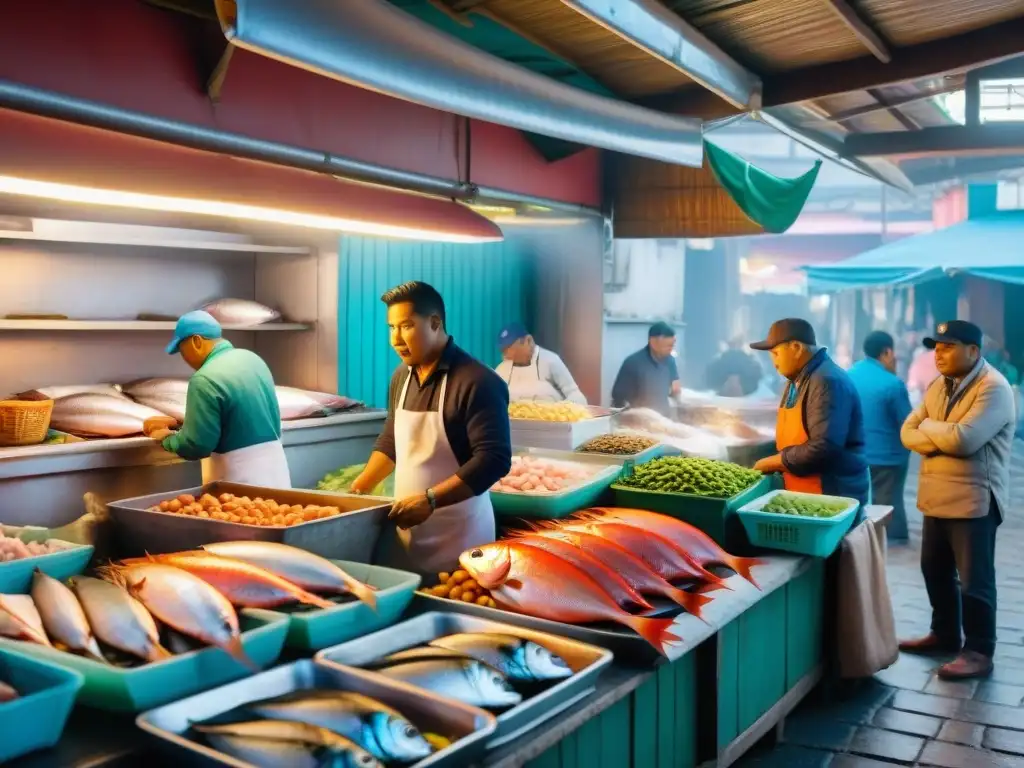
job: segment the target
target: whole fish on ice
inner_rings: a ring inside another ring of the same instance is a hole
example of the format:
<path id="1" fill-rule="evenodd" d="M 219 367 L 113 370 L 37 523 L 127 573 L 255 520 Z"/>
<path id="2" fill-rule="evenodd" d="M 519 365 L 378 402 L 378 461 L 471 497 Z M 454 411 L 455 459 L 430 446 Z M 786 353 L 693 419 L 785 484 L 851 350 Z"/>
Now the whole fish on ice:
<path id="1" fill-rule="evenodd" d="M 569 677 L 574 673 L 564 659 L 538 643 L 508 634 L 478 632 L 468 632 L 439 637 L 429 643 L 431 647 L 465 654 L 493 667 L 512 680 L 529 681 L 556 680 Z"/>
<path id="2" fill-rule="evenodd" d="M 217 725 L 193 724 L 193 729 L 201 734 L 216 749 L 238 759 L 265 768 L 382 768 L 384 764 L 352 740 L 324 728 L 299 722 L 279 720 L 258 720 L 254 721 Z"/>
<path id="3" fill-rule="evenodd" d="M 101 662 L 106 663 L 94 636 L 85 613 L 75 594 L 66 586 L 37 568 L 34 573 L 31 590 L 32 599 L 38 611 L 48 637 L 74 652 L 81 653 Z"/>
<path id="4" fill-rule="evenodd" d="M 438 695 L 454 699 L 473 706 L 488 707 L 503 707 L 514 706 L 522 701 L 522 695 L 515 691 L 499 671 L 475 659 L 460 657 L 437 657 L 429 658 L 395 658 L 389 665 L 375 667 L 376 673 L 388 678 L 402 681 L 430 691 Z"/>
<path id="5" fill-rule="evenodd" d="M 200 308 L 207 312 L 223 325 L 230 325 L 253 326 L 275 321 L 282 317 L 278 311 L 254 301 L 230 298 L 222 298 L 209 303 Z"/>
<path id="6" fill-rule="evenodd" d="M 146 608 L 121 587 L 97 578 L 78 576 L 72 579 L 72 590 L 79 600 L 94 634 L 107 645 L 147 661 L 154 662 L 170 657 L 171 653 L 160 644 L 158 628 L 152 616 Z"/>
<path id="7" fill-rule="evenodd" d="M 51 645 L 44 628 L 43 623 L 37 608 L 31 596 L 27 595 L 20 595 L 0 594 L 0 637 L 4 637 L 31 642 L 47 646 Z"/>
<path id="8" fill-rule="evenodd" d="M 123 397 L 93 394 L 78 394 L 55 401 L 50 425 L 55 429 L 82 437 L 115 438 L 142 434 L 146 419 L 164 416 L 161 412 Z"/>

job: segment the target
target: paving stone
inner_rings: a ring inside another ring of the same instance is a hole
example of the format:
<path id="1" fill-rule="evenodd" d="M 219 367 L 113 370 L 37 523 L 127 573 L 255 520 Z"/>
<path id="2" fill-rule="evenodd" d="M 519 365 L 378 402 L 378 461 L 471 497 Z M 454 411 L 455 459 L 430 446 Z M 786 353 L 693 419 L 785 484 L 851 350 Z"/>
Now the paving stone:
<path id="1" fill-rule="evenodd" d="M 978 680 L 966 680 L 962 681 L 946 680 L 937 677 L 933 677 L 923 690 L 926 693 L 954 698 L 969 699 L 973 698 L 978 685 Z"/>
<path id="2" fill-rule="evenodd" d="M 951 719 L 956 718 L 960 708 L 961 701 L 957 699 L 908 691 L 897 691 L 890 706 L 897 709 Z"/>
<path id="3" fill-rule="evenodd" d="M 827 711 L 829 715 L 843 722 L 858 724 L 865 724 L 870 722 L 876 712 L 891 701 L 895 693 L 893 689 L 875 680 L 869 680 L 852 693 L 831 703 L 828 707 Z M 816 707 L 815 711 L 821 711 L 821 707 Z"/>
<path id="4" fill-rule="evenodd" d="M 1024 668 L 1014 665 L 1008 665 L 996 664 L 989 679 L 994 682 L 1007 684 L 1024 686 Z"/>
<path id="5" fill-rule="evenodd" d="M 1019 632 L 1024 630 L 1024 612 L 1017 612 L 1003 609 L 1001 605 L 997 611 L 997 628 L 1002 629 L 1017 630 Z"/>
<path id="6" fill-rule="evenodd" d="M 830 765 L 833 756 L 830 752 L 808 749 L 788 744 L 781 744 L 769 750 L 750 752 L 733 765 L 737 768 L 825 768 Z"/>
<path id="7" fill-rule="evenodd" d="M 884 707 L 875 714 L 873 725 L 887 730 L 926 737 L 935 737 L 944 722 L 939 718 Z"/>
<path id="8" fill-rule="evenodd" d="M 1024 768 L 1024 759 L 1011 756 L 938 741 L 934 741 L 926 745 L 918 761 L 919 766 L 936 766 L 942 768 Z"/>
<path id="9" fill-rule="evenodd" d="M 923 748 L 925 740 L 921 738 L 865 726 L 858 729 L 851 742 L 849 751 L 857 754 L 908 763 L 912 763 Z"/>
<path id="10" fill-rule="evenodd" d="M 783 730 L 783 741 L 788 744 L 826 749 L 835 752 L 841 752 L 847 749 L 856 729 L 856 725 L 838 720 L 834 715 L 813 711 L 798 713 L 787 718 Z"/>
<path id="11" fill-rule="evenodd" d="M 1015 729 L 1024 728 L 1024 709 L 974 701 L 962 701 L 959 712 L 956 716 L 957 719 L 993 726 Z"/>
<path id="12" fill-rule="evenodd" d="M 890 768 L 899 764 L 887 761 L 881 761 L 871 758 L 864 757 L 857 755 L 841 754 L 835 756 L 834 760 L 828 765 L 828 768 Z"/>
<path id="13" fill-rule="evenodd" d="M 973 698 L 978 701 L 1009 706 L 1020 706 L 1024 699 L 1024 686 L 1020 686 L 984 681 L 978 685 Z"/>
<path id="14" fill-rule="evenodd" d="M 936 738 L 940 740 L 973 747 L 981 746 L 985 729 L 983 725 L 955 720 L 949 720 L 944 722 Z"/>
<path id="15" fill-rule="evenodd" d="M 988 749 L 1024 756 L 1024 731 L 995 728 L 988 728 L 985 733 L 982 744 Z M 1019 726 L 1024 727 L 1024 712 Z"/>
<path id="16" fill-rule="evenodd" d="M 939 662 L 933 659 L 905 654 L 901 654 L 897 662 L 888 668 L 877 673 L 874 678 L 884 684 L 898 689 L 916 691 L 923 691 L 933 677 L 935 668 L 938 666 Z"/>

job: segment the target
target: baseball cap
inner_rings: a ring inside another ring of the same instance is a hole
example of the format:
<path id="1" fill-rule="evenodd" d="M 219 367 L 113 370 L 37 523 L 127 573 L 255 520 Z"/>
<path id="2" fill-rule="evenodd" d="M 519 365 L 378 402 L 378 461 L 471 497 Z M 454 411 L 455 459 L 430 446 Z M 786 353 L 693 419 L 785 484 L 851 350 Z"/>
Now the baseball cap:
<path id="1" fill-rule="evenodd" d="M 222 338 L 222 327 L 213 316 L 202 310 L 190 312 L 180 317 L 176 325 L 173 340 L 166 346 L 166 353 L 173 355 L 177 353 L 182 342 L 193 336 L 199 336 L 203 338 L 213 340 Z"/>
<path id="2" fill-rule="evenodd" d="M 501 330 L 498 339 L 498 344 L 501 350 L 503 351 L 521 339 L 528 335 L 528 331 L 522 323 L 510 323 Z"/>
<path id="3" fill-rule="evenodd" d="M 982 332 L 979 327 L 967 321 L 959 320 L 953 320 L 937 324 L 935 335 L 924 339 L 922 344 L 929 349 L 934 349 L 937 343 L 959 343 L 970 345 L 982 346 Z"/>
<path id="4" fill-rule="evenodd" d="M 767 338 L 762 341 L 754 342 L 749 345 L 751 349 L 762 351 L 769 351 L 782 344 L 795 341 L 813 346 L 817 344 L 815 333 L 810 323 L 805 320 L 797 318 L 788 318 L 777 321 L 771 325 Z"/>

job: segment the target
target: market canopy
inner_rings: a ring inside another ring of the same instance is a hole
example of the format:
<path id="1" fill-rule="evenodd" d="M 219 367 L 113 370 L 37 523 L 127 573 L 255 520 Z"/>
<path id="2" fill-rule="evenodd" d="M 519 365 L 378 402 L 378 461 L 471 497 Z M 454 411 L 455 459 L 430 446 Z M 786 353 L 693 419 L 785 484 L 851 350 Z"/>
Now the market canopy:
<path id="1" fill-rule="evenodd" d="M 964 222 L 930 233 L 898 240 L 834 264 L 805 267 L 809 289 L 821 292 L 831 292 L 851 289 L 913 285 L 955 274 L 965 274 L 1006 283 L 1024 285 L 1024 253 L 1021 248 L 1024 237 L 1024 214 L 1009 214 Z"/>

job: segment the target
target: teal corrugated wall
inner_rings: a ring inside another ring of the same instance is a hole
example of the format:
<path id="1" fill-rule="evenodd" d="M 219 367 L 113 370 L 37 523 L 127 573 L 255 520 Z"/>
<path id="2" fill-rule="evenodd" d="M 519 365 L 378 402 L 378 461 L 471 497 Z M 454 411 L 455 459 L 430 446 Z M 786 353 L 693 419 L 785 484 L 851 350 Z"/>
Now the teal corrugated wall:
<path id="1" fill-rule="evenodd" d="M 389 288 L 409 280 L 423 280 L 438 289 L 445 300 L 449 330 L 461 347 L 491 366 L 501 359 L 495 342 L 502 325 L 518 319 L 529 324 L 533 316 L 530 283 L 530 261 L 523 248 L 513 241 L 468 245 L 395 241 L 382 238 L 342 237 L 339 254 L 338 319 L 339 325 L 338 392 L 376 407 L 386 407 L 389 378 L 399 361 L 389 344 L 386 310 L 379 297 Z"/>

